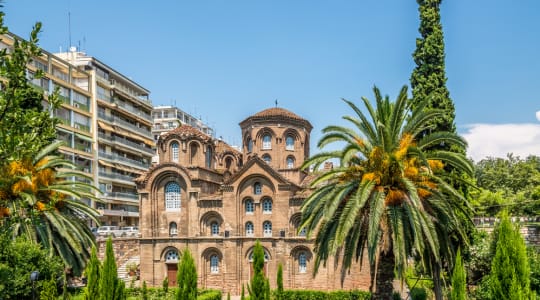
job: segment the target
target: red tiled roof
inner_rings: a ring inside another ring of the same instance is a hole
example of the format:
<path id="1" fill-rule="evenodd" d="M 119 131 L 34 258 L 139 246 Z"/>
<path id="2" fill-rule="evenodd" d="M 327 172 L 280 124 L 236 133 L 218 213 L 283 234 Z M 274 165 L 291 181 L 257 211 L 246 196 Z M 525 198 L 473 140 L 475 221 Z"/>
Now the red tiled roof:
<path id="1" fill-rule="evenodd" d="M 281 117 L 286 117 L 299 120 L 305 120 L 305 119 L 288 110 L 281 108 L 277 107 L 273 107 L 273 108 L 266 109 L 255 114 L 253 117 L 263 117 L 261 118 L 278 116 Z"/>
<path id="2" fill-rule="evenodd" d="M 183 137 L 193 136 L 197 136 L 204 140 L 208 140 L 212 138 L 206 134 L 202 132 L 198 129 L 188 125 L 183 125 L 168 132 L 162 136 L 162 138 L 166 138 L 167 136 L 175 134 L 180 136 Z"/>

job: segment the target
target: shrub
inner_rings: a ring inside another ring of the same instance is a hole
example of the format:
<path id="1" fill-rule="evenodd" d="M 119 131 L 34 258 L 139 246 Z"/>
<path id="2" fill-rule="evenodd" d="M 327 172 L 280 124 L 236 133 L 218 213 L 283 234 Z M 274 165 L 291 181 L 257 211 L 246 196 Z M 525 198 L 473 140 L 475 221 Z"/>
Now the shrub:
<path id="1" fill-rule="evenodd" d="M 194 261 L 188 248 L 186 248 L 182 255 L 181 259 L 178 266 L 177 277 L 178 289 L 177 300 L 193 300 L 197 298 L 197 273 Z"/>
<path id="2" fill-rule="evenodd" d="M 465 300 L 467 296 L 466 295 L 466 276 L 461 257 L 461 252 L 459 249 L 456 256 L 456 260 L 452 276 L 452 281 L 451 300 Z"/>
<path id="3" fill-rule="evenodd" d="M 294 300 L 358 300 L 366 300 L 371 299 L 371 295 L 369 292 L 361 291 L 341 291 L 325 292 L 321 291 L 299 290 L 284 290 L 282 296 L 283 294 L 283 299 Z"/>
<path id="4" fill-rule="evenodd" d="M 196 299 L 199 300 L 221 300 L 222 298 L 222 294 L 220 290 L 205 290 L 205 291 L 198 295 Z"/>

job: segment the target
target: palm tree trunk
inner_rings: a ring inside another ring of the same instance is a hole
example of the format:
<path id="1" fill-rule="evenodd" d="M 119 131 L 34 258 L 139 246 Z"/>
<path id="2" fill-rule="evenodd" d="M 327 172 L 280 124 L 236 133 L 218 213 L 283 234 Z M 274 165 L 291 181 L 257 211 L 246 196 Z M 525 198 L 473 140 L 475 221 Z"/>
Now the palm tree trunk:
<path id="1" fill-rule="evenodd" d="M 375 291 L 372 295 L 372 299 L 381 300 L 392 300 L 394 275 L 395 261 L 393 251 L 390 250 L 386 253 L 380 253 L 379 264 L 376 272 Z"/>
<path id="2" fill-rule="evenodd" d="M 433 275 L 434 292 L 436 300 L 441 300 L 443 299 L 442 292 L 442 286 L 440 274 L 441 274 L 441 269 L 440 264 L 436 261 L 435 260 L 433 256 L 431 256 L 431 260 Z"/>

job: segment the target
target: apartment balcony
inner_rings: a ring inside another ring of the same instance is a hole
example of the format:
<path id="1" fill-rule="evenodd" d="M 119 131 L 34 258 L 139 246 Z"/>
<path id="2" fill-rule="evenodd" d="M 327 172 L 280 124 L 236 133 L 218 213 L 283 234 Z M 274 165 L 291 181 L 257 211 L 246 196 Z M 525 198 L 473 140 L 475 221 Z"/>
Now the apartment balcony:
<path id="1" fill-rule="evenodd" d="M 108 178 L 113 180 L 117 180 L 125 182 L 129 182 L 130 184 L 134 184 L 134 179 L 136 178 L 126 175 L 119 174 L 108 172 L 106 172 L 100 171 L 99 174 L 100 177 Z"/>
<path id="2" fill-rule="evenodd" d="M 106 134 L 99 133 L 98 136 L 101 139 L 115 143 L 116 143 L 132 148 L 130 149 L 135 149 L 138 151 L 142 151 L 149 155 L 154 155 L 155 151 L 140 144 L 135 142 L 130 141 L 124 138 L 104 135 Z"/>
<path id="3" fill-rule="evenodd" d="M 138 116 L 150 122 L 152 121 L 151 115 L 142 111 L 126 105 L 124 103 L 120 102 L 115 102 L 113 103 L 117 104 L 119 108 L 126 111 L 130 113 Z"/>
<path id="4" fill-rule="evenodd" d="M 116 192 L 108 192 L 103 194 L 104 198 L 112 199 L 131 202 L 138 203 L 139 199 L 139 198 L 138 194 L 134 193 Z"/>
<path id="5" fill-rule="evenodd" d="M 100 150 L 99 154 L 99 158 L 103 158 L 111 160 L 117 162 L 117 161 L 121 161 L 122 163 L 126 163 L 131 165 L 134 166 L 147 169 L 150 167 L 150 164 L 145 163 L 132 159 L 115 154 L 102 152 Z"/>
<path id="6" fill-rule="evenodd" d="M 119 125 L 127 129 L 132 130 L 138 132 L 142 132 L 151 135 L 151 131 L 144 127 L 139 127 L 133 124 L 123 120 L 117 117 L 111 116 L 106 116 L 106 115 L 102 113 L 98 113 L 98 117 L 103 120 L 114 123 L 115 125 Z"/>
<path id="7" fill-rule="evenodd" d="M 100 209 L 98 209 L 98 213 L 99 212 L 101 216 L 110 216 L 129 217 L 139 217 L 139 212 L 133 212 L 122 210 L 101 209 Z"/>

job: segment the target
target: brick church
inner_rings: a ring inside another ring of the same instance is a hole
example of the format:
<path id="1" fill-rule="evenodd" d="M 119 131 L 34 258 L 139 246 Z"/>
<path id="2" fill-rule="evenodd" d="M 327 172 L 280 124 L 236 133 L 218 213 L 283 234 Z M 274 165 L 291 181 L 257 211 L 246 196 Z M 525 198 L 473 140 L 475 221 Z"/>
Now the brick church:
<path id="1" fill-rule="evenodd" d="M 307 194 L 310 175 L 299 168 L 309 155 L 310 133 L 312 129 L 310 122 L 287 110 L 277 107 L 264 110 L 240 122 L 243 144 L 241 152 L 222 141 L 211 137 L 190 126 L 181 126 L 161 136 L 157 143 L 159 162 L 136 180 L 140 197 L 140 263 L 141 280 L 152 286 L 160 286 L 166 276 L 171 286 L 176 285 L 177 263 L 184 249 L 189 248 L 196 262 L 199 279 L 199 287 L 220 289 L 233 295 L 239 295 L 243 285 L 247 285 L 251 277 L 252 250 L 256 240 L 260 240 L 265 252 L 265 270 L 273 289 L 276 285 L 276 276 L 279 262 L 283 265 L 283 280 L 285 289 L 313 289 L 317 290 L 360 289 L 367 290 L 369 286 L 369 268 L 355 265 L 346 276 L 342 286 L 340 268 L 331 261 L 313 277 L 314 254 L 312 241 L 306 239 L 305 232 L 298 230 L 301 217 L 300 207 Z"/>

